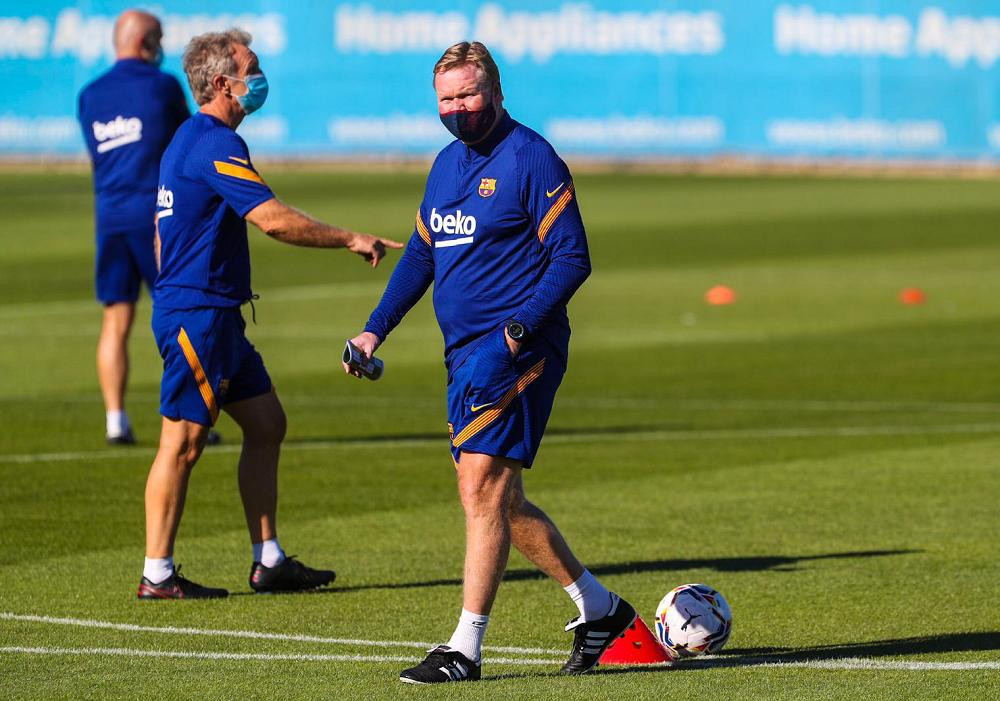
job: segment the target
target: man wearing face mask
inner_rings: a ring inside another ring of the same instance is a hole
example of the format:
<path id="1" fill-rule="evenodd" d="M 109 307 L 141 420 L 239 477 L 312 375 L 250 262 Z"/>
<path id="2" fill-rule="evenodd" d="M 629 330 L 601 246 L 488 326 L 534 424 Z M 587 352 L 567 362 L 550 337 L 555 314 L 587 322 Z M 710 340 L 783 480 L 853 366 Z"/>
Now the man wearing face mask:
<path id="1" fill-rule="evenodd" d="M 252 298 L 246 219 L 278 241 L 300 246 L 349 249 L 376 267 L 388 248 L 402 248 L 400 243 L 327 225 L 280 202 L 255 169 L 245 142 L 235 131 L 246 116 L 263 107 L 269 88 L 246 32 L 234 29 L 193 38 L 184 52 L 183 66 L 200 110 L 179 129 L 162 157 L 157 195 L 157 247 L 160 270 L 155 289 L 152 327 L 164 364 L 161 392 L 162 429 L 159 449 L 150 471 L 146 488 L 146 558 L 137 596 L 146 599 L 210 598 L 227 596 L 227 590 L 201 586 L 179 575 L 172 557 L 190 474 L 221 409 L 227 412 L 243 430 L 243 448 L 238 467 L 238 481 L 252 547 L 249 585 L 255 592 L 300 591 L 328 585 L 335 577 L 334 571 L 313 569 L 284 554 L 276 533 L 278 458 L 287 420 L 260 356 L 245 336 L 240 306 Z"/>
<path id="2" fill-rule="evenodd" d="M 589 254 L 572 178 L 564 162 L 541 136 L 512 119 L 505 110 L 498 68 L 484 44 L 463 42 L 449 48 L 434 67 L 434 84 L 441 121 L 457 139 L 441 151 L 433 164 L 415 223 L 415 230 L 379 304 L 360 335 L 351 340 L 368 358 L 433 282 L 433 305 L 445 339 L 450 446 L 466 521 L 466 548 L 462 613 L 448 644 L 436 647 L 422 663 L 401 673 L 402 682 L 421 684 L 476 680 L 481 677 L 480 650 L 511 544 L 540 569 L 561 584 L 580 612 L 565 628 L 574 633 L 573 650 L 561 673 L 578 674 L 591 670 L 609 644 L 636 620 L 634 608 L 604 586 L 577 560 L 552 520 L 525 498 L 521 471 L 532 467 L 567 361 L 570 331 L 565 304 L 591 272 Z"/>
<path id="3" fill-rule="evenodd" d="M 96 224 L 96 293 L 105 309 L 97 352 L 98 375 L 106 410 L 106 440 L 112 444 L 133 444 L 135 439 L 124 405 L 129 364 L 127 344 L 143 279 L 151 291 L 157 274 L 154 252 L 154 216 L 156 188 L 160 157 L 178 127 L 190 115 L 179 81 L 158 69 L 163 57 L 161 24 L 152 14 L 130 9 L 118 16 L 112 37 L 117 61 L 112 68 L 84 88 L 78 97 L 78 116 L 93 166 Z"/>

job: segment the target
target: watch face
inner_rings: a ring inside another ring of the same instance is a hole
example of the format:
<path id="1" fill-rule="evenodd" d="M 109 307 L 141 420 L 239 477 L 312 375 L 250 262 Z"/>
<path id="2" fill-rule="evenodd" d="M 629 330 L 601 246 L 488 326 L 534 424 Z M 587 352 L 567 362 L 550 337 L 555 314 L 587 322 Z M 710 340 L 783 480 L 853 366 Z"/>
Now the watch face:
<path id="1" fill-rule="evenodd" d="M 509 336 L 514 340 L 521 340 L 524 335 L 524 326 L 516 322 L 511 322 L 507 327 L 507 331 Z"/>

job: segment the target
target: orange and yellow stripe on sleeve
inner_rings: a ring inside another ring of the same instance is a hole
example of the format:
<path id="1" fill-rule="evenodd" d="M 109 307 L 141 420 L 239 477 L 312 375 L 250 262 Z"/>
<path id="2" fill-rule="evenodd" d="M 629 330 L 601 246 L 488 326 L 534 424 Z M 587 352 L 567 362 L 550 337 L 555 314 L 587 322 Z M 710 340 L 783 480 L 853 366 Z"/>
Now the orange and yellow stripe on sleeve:
<path id="1" fill-rule="evenodd" d="M 192 344 L 183 326 L 178 335 L 177 340 L 193 373 L 200 392 L 208 410 L 213 426 L 217 420 L 219 411 L 214 392 Z"/>
<path id="2" fill-rule="evenodd" d="M 539 225 L 537 234 L 540 242 L 544 242 L 544 240 L 552 226 L 573 198 L 574 194 L 574 185 L 571 183 L 555 202 L 543 218 Z"/>
<path id="3" fill-rule="evenodd" d="M 514 386 L 504 394 L 502 398 L 492 407 L 479 416 L 454 437 L 453 442 L 454 447 L 458 448 L 472 437 L 481 431 L 498 418 L 514 399 L 523 392 L 533 382 L 540 377 L 544 369 L 545 358 L 543 358 L 517 380 Z"/>
<path id="4" fill-rule="evenodd" d="M 212 161 L 217 172 L 223 175 L 254 182 L 264 185 L 264 181 L 255 171 L 250 168 L 223 161 Z"/>
<path id="5" fill-rule="evenodd" d="M 431 245 L 431 239 L 429 231 L 422 220 L 419 209 L 418 208 L 416 216 L 416 229 L 421 238 L 427 245 Z"/>

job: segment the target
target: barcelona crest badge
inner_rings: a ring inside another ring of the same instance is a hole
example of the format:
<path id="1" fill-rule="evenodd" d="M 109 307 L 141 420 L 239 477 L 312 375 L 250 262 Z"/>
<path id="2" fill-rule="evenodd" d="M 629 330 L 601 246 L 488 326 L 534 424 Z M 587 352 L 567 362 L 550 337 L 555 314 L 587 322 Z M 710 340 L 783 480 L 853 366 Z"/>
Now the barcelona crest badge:
<path id="1" fill-rule="evenodd" d="M 486 198 L 491 196 L 495 193 L 497 179 L 493 178 L 482 178 L 479 187 L 478 192 L 480 196 Z"/>

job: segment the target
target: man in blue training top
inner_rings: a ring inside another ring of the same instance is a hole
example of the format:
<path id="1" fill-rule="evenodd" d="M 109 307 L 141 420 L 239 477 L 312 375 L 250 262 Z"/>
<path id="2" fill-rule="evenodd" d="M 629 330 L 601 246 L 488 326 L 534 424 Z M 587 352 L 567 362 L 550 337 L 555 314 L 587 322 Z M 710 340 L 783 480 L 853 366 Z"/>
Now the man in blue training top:
<path id="1" fill-rule="evenodd" d="M 247 33 L 236 29 L 194 37 L 186 48 L 182 64 L 200 110 L 179 129 L 163 155 L 156 198 L 157 248 L 160 270 L 155 289 L 152 327 L 164 364 L 161 392 L 162 429 L 159 448 L 146 485 L 146 558 L 137 596 L 146 599 L 210 598 L 226 596 L 227 590 L 201 586 L 179 575 L 173 561 L 174 544 L 183 509 L 189 477 L 221 408 L 243 429 L 243 450 L 239 461 L 238 480 L 253 552 L 249 583 L 254 592 L 306 590 L 329 584 L 336 577 L 333 571 L 312 569 L 283 553 L 276 532 L 277 466 L 287 420 L 260 356 L 247 339 L 240 306 L 252 298 L 246 219 L 279 241 L 301 246 L 346 247 L 377 266 L 387 247 L 402 248 L 402 244 L 324 224 L 280 202 L 254 168 L 245 142 L 234 130 L 246 116 L 262 106 L 269 90 Z"/>
<path id="2" fill-rule="evenodd" d="M 444 337 L 450 438 L 467 531 L 462 613 L 449 643 L 435 648 L 421 664 L 401 672 L 401 681 L 422 684 L 480 679 L 482 641 L 512 542 L 524 556 L 563 586 L 580 610 L 565 629 L 575 633 L 572 653 L 561 672 L 575 675 L 592 669 L 608 645 L 636 620 L 633 606 L 605 588 L 576 559 L 553 522 L 524 496 L 522 470 L 531 467 L 566 366 L 570 332 L 565 305 L 591 271 L 585 234 L 570 172 L 543 137 L 512 119 L 504 110 L 499 71 L 484 44 L 463 42 L 449 48 L 434 67 L 434 83 L 441 120 L 457 139 L 440 152 L 432 167 L 415 223 L 415 230 L 379 304 L 360 335 L 351 341 L 369 357 L 433 282 L 433 303 Z"/>
<path id="3" fill-rule="evenodd" d="M 157 274 L 154 252 L 154 222 L 155 196 L 160 159 L 174 132 L 190 114 L 179 81 L 158 69 L 163 57 L 161 23 L 151 14 L 135 10 L 124 11 L 115 22 L 113 40 L 117 63 L 83 89 L 78 97 L 78 116 L 93 166 L 96 224 L 96 293 L 104 307 L 103 320 L 97 351 L 98 375 L 106 410 L 106 439 L 111 444 L 133 444 L 135 440 L 124 405 L 129 365 L 127 345 L 142 280 L 151 291 Z"/>

